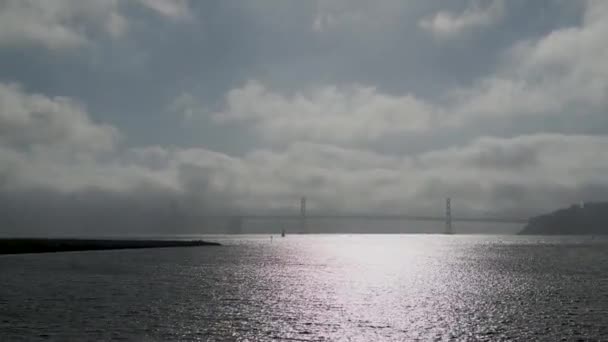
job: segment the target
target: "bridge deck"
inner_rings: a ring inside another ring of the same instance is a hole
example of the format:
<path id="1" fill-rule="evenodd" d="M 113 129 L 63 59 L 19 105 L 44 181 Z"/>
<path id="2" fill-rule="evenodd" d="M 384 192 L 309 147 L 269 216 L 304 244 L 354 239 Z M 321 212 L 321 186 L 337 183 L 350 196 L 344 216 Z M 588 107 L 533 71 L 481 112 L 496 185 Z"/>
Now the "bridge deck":
<path id="1" fill-rule="evenodd" d="M 445 222 L 447 217 L 441 216 L 398 215 L 382 214 L 307 214 L 304 218 L 307 220 L 321 219 L 344 220 L 391 220 L 395 221 L 399 220 L 422 221 L 438 221 Z M 234 215 L 209 215 L 205 217 L 222 218 L 228 218 L 248 220 L 301 220 L 303 216 L 292 214 L 244 214 L 240 215 L 236 214 Z M 529 219 L 501 217 L 453 217 L 451 217 L 451 222 L 476 222 L 499 223 L 527 223 Z"/>

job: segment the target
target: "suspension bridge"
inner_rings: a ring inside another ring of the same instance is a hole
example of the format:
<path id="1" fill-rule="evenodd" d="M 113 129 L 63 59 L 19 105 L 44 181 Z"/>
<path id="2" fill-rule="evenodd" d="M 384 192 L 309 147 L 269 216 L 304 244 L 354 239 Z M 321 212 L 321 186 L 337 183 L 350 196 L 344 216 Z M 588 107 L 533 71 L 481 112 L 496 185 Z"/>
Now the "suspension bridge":
<path id="1" fill-rule="evenodd" d="M 507 217 L 495 216 L 452 216 L 451 198 L 447 198 L 445 202 L 445 215 L 421 215 L 399 214 L 367 214 L 363 213 L 353 214 L 327 213 L 307 213 L 306 198 L 302 197 L 300 200 L 300 209 L 299 214 L 245 214 L 223 215 L 214 215 L 211 217 L 231 219 L 234 231 L 240 231 L 244 221 L 267 220 L 295 221 L 299 222 L 299 232 L 304 233 L 308 231 L 307 227 L 308 221 L 319 219 L 344 220 L 394 221 L 422 221 L 445 222 L 445 227 L 444 234 L 453 234 L 453 222 L 503 223 L 528 223 L 528 218 Z"/>

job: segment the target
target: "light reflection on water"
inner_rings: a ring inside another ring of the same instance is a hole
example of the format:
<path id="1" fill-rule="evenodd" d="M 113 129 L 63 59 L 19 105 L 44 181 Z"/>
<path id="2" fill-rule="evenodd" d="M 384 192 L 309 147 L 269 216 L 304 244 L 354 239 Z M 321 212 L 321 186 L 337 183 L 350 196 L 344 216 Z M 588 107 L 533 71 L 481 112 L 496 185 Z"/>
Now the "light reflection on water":
<path id="1" fill-rule="evenodd" d="M 27 340 L 48 337 L 59 340 L 79 339 L 208 340 L 258 340 L 281 339 L 304 340 L 451 340 L 546 340 L 608 337 L 608 241 L 604 238 L 573 237 L 461 236 L 422 235 L 325 235 L 274 237 L 265 236 L 213 236 L 226 247 L 108 251 L 0 257 L 0 308 L 0 335 L 15 339 L 20 336 Z"/>

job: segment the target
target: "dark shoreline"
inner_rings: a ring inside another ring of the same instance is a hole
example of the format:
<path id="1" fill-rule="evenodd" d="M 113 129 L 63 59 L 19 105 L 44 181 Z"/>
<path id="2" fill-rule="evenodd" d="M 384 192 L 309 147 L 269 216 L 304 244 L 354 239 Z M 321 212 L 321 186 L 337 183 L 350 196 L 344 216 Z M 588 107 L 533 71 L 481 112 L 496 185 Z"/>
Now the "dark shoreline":
<path id="1" fill-rule="evenodd" d="M 550 213 L 531 218 L 523 230 L 518 233 L 520 235 L 604 235 L 608 234 L 608 202 L 583 202 L 583 203 L 554 211 Z"/>
<path id="2" fill-rule="evenodd" d="M 117 240 L 105 239 L 54 239 L 32 238 L 0 238 L 0 254 L 49 253 L 59 252 L 80 251 L 105 250 L 128 249 L 155 248 L 178 247 L 217 246 L 222 246 L 218 243 L 199 240 L 192 241 L 160 240 Z"/>

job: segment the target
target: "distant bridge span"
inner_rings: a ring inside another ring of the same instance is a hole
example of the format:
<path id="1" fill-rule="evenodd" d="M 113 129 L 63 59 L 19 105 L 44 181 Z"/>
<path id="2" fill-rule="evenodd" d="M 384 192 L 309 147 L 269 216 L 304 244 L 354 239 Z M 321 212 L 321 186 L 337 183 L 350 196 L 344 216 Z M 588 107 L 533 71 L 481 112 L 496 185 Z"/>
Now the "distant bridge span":
<path id="1" fill-rule="evenodd" d="M 324 213 L 308 214 L 306 208 L 306 198 L 302 197 L 300 203 L 300 214 L 255 214 L 247 213 L 219 214 L 203 215 L 208 218 L 230 219 L 236 227 L 242 227 L 243 221 L 252 220 L 295 220 L 300 222 L 300 232 L 307 232 L 307 221 L 316 219 L 345 220 L 406 221 L 422 221 L 445 222 L 444 234 L 453 234 L 452 222 L 468 222 L 491 223 L 507 223 L 522 224 L 528 222 L 528 218 L 515 217 L 481 216 L 477 217 L 469 216 L 452 216 L 451 198 L 446 198 L 445 216 L 429 215 L 389 214 L 354 214 Z"/>
<path id="2" fill-rule="evenodd" d="M 399 214 L 395 215 L 389 214 L 308 214 L 303 217 L 300 215 L 290 214 L 235 214 L 233 215 L 212 215 L 212 217 L 223 218 L 241 219 L 246 220 L 302 220 L 303 218 L 307 220 L 315 219 L 362 220 L 375 220 L 398 221 L 402 220 L 417 221 L 433 221 L 446 222 L 446 216 L 431 216 L 409 215 Z M 451 222 L 476 222 L 499 223 L 527 223 L 529 219 L 525 218 L 493 217 L 451 217 Z"/>

